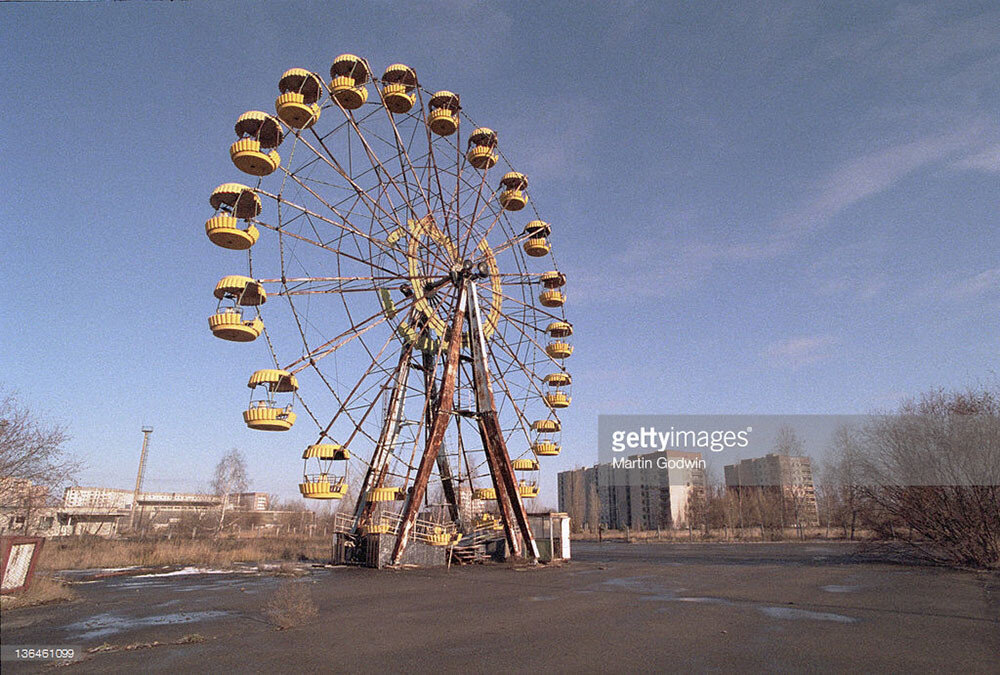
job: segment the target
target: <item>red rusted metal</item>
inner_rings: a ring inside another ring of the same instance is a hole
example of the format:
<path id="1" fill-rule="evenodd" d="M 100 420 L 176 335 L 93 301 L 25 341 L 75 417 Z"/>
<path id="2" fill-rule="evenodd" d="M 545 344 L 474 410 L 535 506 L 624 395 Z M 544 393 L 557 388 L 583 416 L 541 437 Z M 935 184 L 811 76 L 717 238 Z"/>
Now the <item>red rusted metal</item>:
<path id="1" fill-rule="evenodd" d="M 442 488 L 449 510 L 449 514 L 453 522 L 458 523 L 460 516 L 453 476 L 450 463 L 446 455 L 439 452 L 436 460 L 439 474 L 442 484 Z M 423 359 L 425 391 L 429 401 L 436 402 L 438 393 L 434 375 L 434 356 L 428 352 L 423 352 Z M 425 428 L 426 432 L 425 443 L 430 437 L 436 407 L 428 404 Z"/>
<path id="2" fill-rule="evenodd" d="M 410 492 L 403 513 L 396 542 L 391 559 L 392 564 L 397 564 L 405 548 L 426 490 L 427 484 L 450 421 L 452 412 L 462 343 L 462 332 L 467 296 L 466 289 L 467 283 L 463 278 L 458 285 L 458 304 L 448 336 L 448 354 L 442 377 L 440 393 L 433 417 L 433 424 Z"/>
<path id="3" fill-rule="evenodd" d="M 473 375 L 479 427 L 486 456 L 497 497 L 505 533 L 513 558 L 521 557 L 521 544 L 514 529 L 515 522 L 533 559 L 538 560 L 538 551 L 518 489 L 512 463 L 507 452 L 494 401 L 477 298 L 473 292 L 469 305 L 470 343 L 473 355 Z"/>

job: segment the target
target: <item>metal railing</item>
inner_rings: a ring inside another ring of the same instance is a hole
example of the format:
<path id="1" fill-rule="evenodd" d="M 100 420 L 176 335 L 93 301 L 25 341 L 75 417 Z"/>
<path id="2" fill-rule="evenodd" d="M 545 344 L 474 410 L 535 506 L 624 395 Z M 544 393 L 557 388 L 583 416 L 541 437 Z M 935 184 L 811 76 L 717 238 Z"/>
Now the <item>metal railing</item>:
<path id="1" fill-rule="evenodd" d="M 453 535 L 458 531 L 454 523 L 438 523 L 424 519 L 416 518 L 411 535 L 414 539 L 426 542 L 431 542 L 433 534 L 439 536 L 443 533 Z M 369 520 L 369 527 L 380 533 L 397 535 L 402 522 L 402 517 L 400 513 L 392 512 L 382 512 Z M 334 532 L 346 534 L 351 533 L 354 527 L 354 519 L 352 514 L 338 513 L 334 515 Z"/>

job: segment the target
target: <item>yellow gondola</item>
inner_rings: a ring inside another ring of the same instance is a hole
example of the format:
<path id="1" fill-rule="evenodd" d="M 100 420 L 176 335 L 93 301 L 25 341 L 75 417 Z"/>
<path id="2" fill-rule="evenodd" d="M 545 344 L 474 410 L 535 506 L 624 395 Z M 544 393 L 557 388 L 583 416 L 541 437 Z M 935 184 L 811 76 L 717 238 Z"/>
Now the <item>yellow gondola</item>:
<path id="1" fill-rule="evenodd" d="M 524 227 L 524 234 L 530 237 L 534 237 L 545 238 L 551 236 L 551 225 L 545 221 L 537 220 L 532 220 Z"/>
<path id="2" fill-rule="evenodd" d="M 485 127 L 481 127 L 474 130 L 468 141 L 468 149 L 466 155 L 467 160 L 475 169 L 485 170 L 493 167 L 497 161 L 497 133 L 491 129 Z"/>
<path id="3" fill-rule="evenodd" d="M 292 427 L 297 415 L 291 411 L 291 405 L 279 406 L 274 398 L 276 393 L 294 393 L 298 387 L 297 380 L 293 374 L 279 369 L 265 369 L 256 371 L 249 380 L 248 387 L 252 390 L 250 406 L 243 414 L 245 422 L 250 429 L 269 431 L 286 431 Z M 254 394 L 258 388 L 264 391 L 264 398 L 255 399 Z"/>
<path id="4" fill-rule="evenodd" d="M 315 458 L 320 460 L 345 461 L 350 459 L 350 453 L 348 449 L 342 445 L 336 444 L 325 443 L 323 444 L 314 444 L 307 447 L 302 454 L 303 459 Z"/>
<path id="5" fill-rule="evenodd" d="M 216 313 L 209 317 L 209 326 L 214 336 L 230 341 L 247 342 L 255 340 L 263 331 L 263 323 L 259 316 L 248 319 L 243 318 L 243 306 L 258 306 L 266 302 L 266 293 L 261 285 L 251 278 L 237 275 L 222 278 L 214 290 L 214 295 L 219 301 Z"/>
<path id="6" fill-rule="evenodd" d="M 535 471 L 539 470 L 539 464 L 537 460 L 532 458 L 520 458 L 512 461 L 513 469 L 516 471 Z"/>
<path id="7" fill-rule="evenodd" d="M 459 125 L 460 100 L 458 95 L 446 90 L 442 90 L 435 93 L 430 99 L 429 104 L 428 126 L 433 133 L 443 136 L 454 134 Z"/>
<path id="8" fill-rule="evenodd" d="M 562 338 L 571 336 L 573 332 L 572 324 L 564 321 L 554 321 L 547 326 L 546 331 L 549 336 L 556 338 Z"/>
<path id="9" fill-rule="evenodd" d="M 502 523 L 496 515 L 488 512 L 485 512 L 473 520 L 473 527 L 476 529 L 489 529 L 498 530 L 503 528 Z"/>
<path id="10" fill-rule="evenodd" d="M 543 379 L 544 382 L 550 386 L 559 387 L 568 386 L 572 384 L 572 377 L 568 372 L 562 371 L 564 372 L 553 373 L 546 375 Z"/>
<path id="11" fill-rule="evenodd" d="M 573 352 L 573 346 L 563 341 L 554 341 L 547 344 L 545 350 L 549 356 L 555 359 L 565 359 L 570 357 Z"/>
<path id="12" fill-rule="evenodd" d="M 401 501 L 406 499 L 406 490 L 399 487 L 380 487 L 371 489 L 366 497 L 366 501 L 373 503 L 396 501 Z"/>
<path id="13" fill-rule="evenodd" d="M 520 481 L 518 485 L 518 493 L 522 499 L 535 498 L 539 495 L 539 488 L 537 483 L 526 481 Z"/>
<path id="14" fill-rule="evenodd" d="M 523 209 L 527 202 L 527 198 L 524 192 L 528 184 L 527 178 L 523 173 L 512 171 L 505 174 L 501 179 L 500 184 L 503 189 L 499 197 L 499 201 L 503 209 L 511 211 L 517 211 Z"/>
<path id="15" fill-rule="evenodd" d="M 452 532 L 448 532 L 440 527 L 435 527 L 433 532 L 426 536 L 426 542 L 433 546 L 448 546 L 457 544 L 463 537 L 462 533 Z"/>
<path id="16" fill-rule="evenodd" d="M 274 150 L 270 150 L 281 144 L 284 134 L 280 121 L 275 117 L 260 111 L 249 111 L 239 117 L 234 128 L 238 139 L 230 148 L 231 159 L 236 167 L 243 172 L 256 176 L 265 176 L 277 169 L 281 162 L 280 155 Z"/>
<path id="17" fill-rule="evenodd" d="M 371 72 L 366 62 L 361 58 L 352 54 L 342 54 L 337 57 L 331 66 L 330 72 L 332 80 L 330 86 L 331 97 L 342 107 L 347 110 L 354 110 L 359 108 L 367 101 L 368 95 L 366 84 L 371 77 Z"/>
<path id="18" fill-rule="evenodd" d="M 547 441 L 537 441 L 532 444 L 531 448 L 534 454 L 538 456 L 556 456 L 560 454 L 561 446 L 553 442 Z"/>
<path id="19" fill-rule="evenodd" d="M 325 474 L 321 474 L 313 479 L 308 476 L 304 477 L 304 482 L 299 484 L 300 493 L 304 498 L 317 499 L 342 499 L 347 493 L 347 483 L 342 479 L 334 478 L 331 482 L 331 478 Z"/>
<path id="20" fill-rule="evenodd" d="M 478 488 L 473 491 L 473 499 L 480 500 L 495 500 L 497 497 L 495 488 L 491 487 L 485 488 Z"/>
<path id="21" fill-rule="evenodd" d="M 381 91 L 383 103 L 392 114 L 405 114 L 411 110 L 415 102 L 415 90 L 418 84 L 416 75 L 412 68 L 403 64 L 393 64 L 386 69 L 382 77 L 383 87 Z"/>
<path id="22" fill-rule="evenodd" d="M 532 430 L 541 433 L 558 433 L 561 429 L 561 421 L 554 419 L 546 419 L 542 420 L 534 420 L 531 425 Z"/>
<path id="23" fill-rule="evenodd" d="M 551 250 L 551 247 L 545 238 L 537 237 L 533 237 L 525 240 L 523 247 L 526 253 L 532 257 L 542 257 L 549 254 Z"/>
<path id="24" fill-rule="evenodd" d="M 541 284 L 548 289 L 556 289 L 565 285 L 566 281 L 566 275 L 557 271 L 550 271 L 542 274 L 540 278 Z"/>
<path id="25" fill-rule="evenodd" d="M 248 186 L 236 183 L 227 183 L 217 187 L 210 196 L 209 203 L 217 213 L 207 220 L 205 225 L 207 237 L 215 244 L 221 247 L 233 250 L 245 250 L 254 245 L 259 238 L 259 232 L 255 225 L 249 221 L 260 214 L 262 206 L 259 196 Z M 246 221 L 245 229 L 240 227 L 240 220 Z"/>
<path id="26" fill-rule="evenodd" d="M 323 82 L 319 75 L 301 68 L 293 68 L 286 71 L 279 80 L 279 89 L 281 93 L 275 103 L 278 118 L 288 126 L 295 129 L 307 129 L 314 125 L 321 115 L 321 108 L 318 103 L 323 93 Z"/>
<path id="27" fill-rule="evenodd" d="M 545 402 L 550 408 L 560 409 L 568 407 L 571 403 L 571 398 L 564 392 L 558 390 L 553 392 L 548 393 L 543 396 Z"/>
<path id="28" fill-rule="evenodd" d="M 539 297 L 540 303 L 545 307 L 551 308 L 562 307 L 566 301 L 566 295 L 560 291 L 556 290 L 548 290 L 542 292 Z"/>

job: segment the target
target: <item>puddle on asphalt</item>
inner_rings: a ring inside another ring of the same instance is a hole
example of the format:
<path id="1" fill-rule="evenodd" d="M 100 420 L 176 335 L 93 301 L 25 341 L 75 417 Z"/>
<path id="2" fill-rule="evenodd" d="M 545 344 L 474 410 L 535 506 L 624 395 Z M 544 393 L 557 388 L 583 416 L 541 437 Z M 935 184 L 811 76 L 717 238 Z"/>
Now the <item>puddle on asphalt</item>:
<path id="1" fill-rule="evenodd" d="M 682 602 L 687 603 L 720 605 L 731 606 L 736 604 L 731 601 L 722 598 L 703 596 L 685 596 L 679 597 L 673 593 L 663 593 L 661 594 L 644 596 L 639 599 L 643 601 Z M 685 589 L 678 589 L 682 591 Z"/>
<path id="2" fill-rule="evenodd" d="M 642 592 L 657 592 L 661 590 L 656 583 L 649 580 L 643 577 L 627 577 L 625 578 L 616 578 L 605 580 L 602 584 L 608 586 L 613 586 L 630 590 Z"/>
<path id="3" fill-rule="evenodd" d="M 795 608 L 783 607 L 758 607 L 757 609 L 762 613 L 771 618 L 787 620 L 810 620 L 827 621 L 839 623 L 857 623 L 859 619 L 839 614 L 823 612 L 817 612 Z"/>
<path id="4" fill-rule="evenodd" d="M 531 596 L 526 598 L 528 601 L 535 602 L 541 602 L 552 601 L 558 599 L 554 596 Z"/>
<path id="5" fill-rule="evenodd" d="M 133 617 L 110 613 L 99 614 L 82 621 L 67 625 L 62 629 L 72 634 L 70 639 L 83 640 L 89 640 L 101 638 L 129 630 L 146 627 L 192 623 L 218 618 L 232 614 L 227 611 L 199 611 L 162 614 L 144 617 Z"/>
<path id="6" fill-rule="evenodd" d="M 831 593 L 848 593 L 857 592 L 860 588 L 859 586 L 851 585 L 838 585 L 835 584 L 831 585 L 822 586 L 821 590 Z"/>
<path id="7" fill-rule="evenodd" d="M 658 587 L 653 580 L 641 577 L 627 577 L 607 580 L 602 583 L 606 586 L 613 586 L 640 593 L 639 601 L 656 602 L 676 602 L 708 605 L 753 607 L 770 618 L 789 620 L 816 620 L 843 623 L 857 623 L 859 619 L 834 613 L 816 612 L 802 609 L 783 607 L 759 606 L 754 603 L 739 601 L 731 601 L 723 598 L 707 596 L 678 596 L 686 588 L 679 588 L 671 590 Z M 852 592 L 857 587 L 832 585 L 822 588 L 831 592 Z"/>
<path id="8" fill-rule="evenodd" d="M 722 598 L 708 597 L 679 597 L 674 599 L 679 602 L 685 602 L 702 604 L 729 605 L 734 605 L 731 601 Z"/>

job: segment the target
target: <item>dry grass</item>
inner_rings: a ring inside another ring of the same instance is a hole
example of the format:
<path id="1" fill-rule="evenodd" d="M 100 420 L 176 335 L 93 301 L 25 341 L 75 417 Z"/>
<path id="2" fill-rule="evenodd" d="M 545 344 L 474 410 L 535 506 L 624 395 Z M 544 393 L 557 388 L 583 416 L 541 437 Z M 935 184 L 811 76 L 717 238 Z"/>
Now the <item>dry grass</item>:
<path id="1" fill-rule="evenodd" d="M 238 562 L 328 560 L 330 556 L 330 539 L 326 537 L 306 538 L 275 538 L 203 540 L 162 539 L 141 541 L 113 540 L 91 537 L 48 540 L 41 553 L 40 568 L 46 570 L 83 569 L 133 566 L 190 565 L 226 566 Z"/>
<path id="2" fill-rule="evenodd" d="M 36 575 L 27 591 L 19 594 L 3 596 L 2 609 L 7 610 L 52 603 L 69 601 L 75 599 L 76 595 L 69 585 L 57 579 L 43 575 Z"/>
<path id="3" fill-rule="evenodd" d="M 306 623 L 318 615 L 318 608 L 312 597 L 311 589 L 303 582 L 286 581 L 278 587 L 270 597 L 264 609 L 264 614 L 273 625 L 280 630 L 291 628 Z"/>

